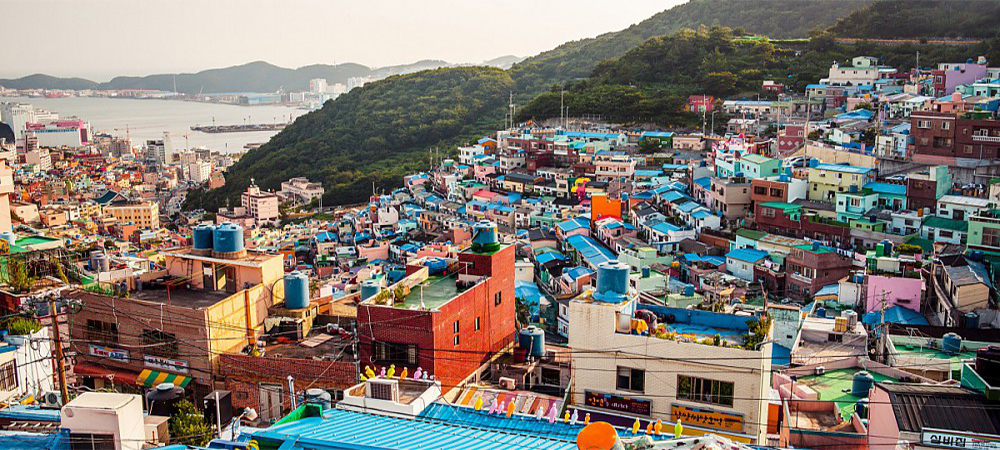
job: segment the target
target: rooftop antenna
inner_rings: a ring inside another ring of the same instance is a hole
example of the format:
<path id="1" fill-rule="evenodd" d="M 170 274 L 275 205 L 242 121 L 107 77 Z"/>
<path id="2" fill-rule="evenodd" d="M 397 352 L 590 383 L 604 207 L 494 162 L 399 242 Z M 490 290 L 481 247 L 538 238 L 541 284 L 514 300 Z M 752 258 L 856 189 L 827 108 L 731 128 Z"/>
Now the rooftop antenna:
<path id="1" fill-rule="evenodd" d="M 508 130 L 512 130 L 514 126 L 514 110 L 515 108 L 513 100 L 513 95 L 512 90 L 509 95 L 509 106 L 510 124 Z"/>

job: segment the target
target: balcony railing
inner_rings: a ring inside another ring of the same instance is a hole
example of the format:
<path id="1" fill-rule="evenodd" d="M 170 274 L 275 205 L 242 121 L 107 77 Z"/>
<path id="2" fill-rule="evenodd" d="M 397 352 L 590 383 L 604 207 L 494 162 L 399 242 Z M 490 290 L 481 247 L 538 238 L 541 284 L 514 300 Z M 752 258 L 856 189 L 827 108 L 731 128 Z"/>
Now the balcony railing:
<path id="1" fill-rule="evenodd" d="M 812 283 L 812 279 L 797 273 L 790 273 L 789 276 L 792 279 L 800 282 L 803 283 L 811 284 Z"/>
<path id="2" fill-rule="evenodd" d="M 975 135 L 975 134 L 971 136 L 973 141 L 983 142 L 1000 143 L 1000 136 L 995 136 Z"/>

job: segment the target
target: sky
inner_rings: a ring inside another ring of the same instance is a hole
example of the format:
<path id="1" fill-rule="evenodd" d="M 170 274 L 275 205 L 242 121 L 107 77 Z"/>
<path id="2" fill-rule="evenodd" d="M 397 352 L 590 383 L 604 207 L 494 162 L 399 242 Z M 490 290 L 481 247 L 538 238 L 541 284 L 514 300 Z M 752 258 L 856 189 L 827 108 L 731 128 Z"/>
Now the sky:
<path id="1" fill-rule="evenodd" d="M 67 77 L 76 76 L 102 82 L 119 75 L 145 75 L 153 73 L 193 72 L 261 60 L 292 69 L 308 64 L 356 62 L 374 67 L 408 63 L 424 59 L 437 59 L 455 63 L 476 63 L 504 55 L 530 56 L 567 42 L 623 29 L 686 0 L 316 0 L 0 0 L 4 18 L 0 38 L 0 77 L 9 78 L 38 73 Z"/>

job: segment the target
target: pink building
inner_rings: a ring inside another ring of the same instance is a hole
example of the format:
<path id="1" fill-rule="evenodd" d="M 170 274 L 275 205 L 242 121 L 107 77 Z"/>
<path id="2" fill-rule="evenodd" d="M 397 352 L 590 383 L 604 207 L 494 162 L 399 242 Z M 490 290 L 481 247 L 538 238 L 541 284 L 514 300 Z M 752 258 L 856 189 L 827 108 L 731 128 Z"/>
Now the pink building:
<path id="1" fill-rule="evenodd" d="M 867 279 L 866 311 L 880 311 L 883 306 L 887 309 L 893 306 L 901 306 L 919 312 L 923 290 L 925 286 L 923 280 L 903 277 L 889 277 L 874 275 L 869 275 Z"/>
<path id="2" fill-rule="evenodd" d="M 942 97 L 954 93 L 957 86 L 972 83 L 986 77 L 987 67 L 985 63 L 981 64 L 965 63 L 940 63 L 937 70 L 932 71 L 932 77 L 933 95 L 937 97 Z"/>

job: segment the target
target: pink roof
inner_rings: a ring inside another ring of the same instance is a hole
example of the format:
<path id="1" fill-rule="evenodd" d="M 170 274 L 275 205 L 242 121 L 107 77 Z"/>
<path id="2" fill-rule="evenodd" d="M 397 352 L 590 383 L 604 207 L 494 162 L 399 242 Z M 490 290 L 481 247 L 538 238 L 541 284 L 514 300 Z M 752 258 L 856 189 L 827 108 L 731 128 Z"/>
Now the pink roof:
<path id="1" fill-rule="evenodd" d="M 490 192 L 492 191 L 481 190 L 473 195 L 487 198 L 491 198 L 491 199 L 498 195 L 498 193 Z"/>

